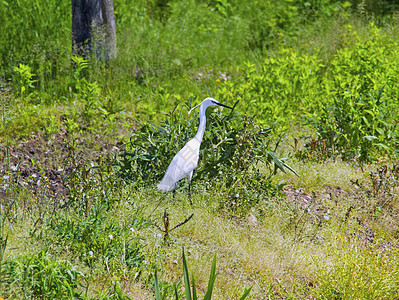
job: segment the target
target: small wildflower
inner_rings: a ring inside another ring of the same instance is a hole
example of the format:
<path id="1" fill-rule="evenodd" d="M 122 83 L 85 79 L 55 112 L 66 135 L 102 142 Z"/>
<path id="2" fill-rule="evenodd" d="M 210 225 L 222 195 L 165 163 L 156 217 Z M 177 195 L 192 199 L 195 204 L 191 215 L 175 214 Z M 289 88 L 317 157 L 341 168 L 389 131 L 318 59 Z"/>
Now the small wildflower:
<path id="1" fill-rule="evenodd" d="M 162 236 L 162 234 L 160 233 L 156 234 L 155 233 L 154 238 L 161 238 Z"/>
<path id="2" fill-rule="evenodd" d="M 112 241 L 113 238 L 113 235 L 111 234 L 110 233 L 109 237 Z"/>
<path id="3" fill-rule="evenodd" d="M 220 79 L 216 79 L 216 82 L 220 82 Z"/>
<path id="4" fill-rule="evenodd" d="M 8 180 L 9 178 L 9 176 L 8 175 L 4 175 L 3 178 L 4 180 Z"/>
<path id="5" fill-rule="evenodd" d="M 89 252 L 90 257 L 91 256 L 95 255 L 94 254 L 94 253 L 91 249 Z"/>
<path id="6" fill-rule="evenodd" d="M 16 171 L 18 170 L 17 166 L 11 166 L 10 169 L 15 172 Z"/>
<path id="7" fill-rule="evenodd" d="M 134 233 L 135 231 L 136 230 L 132 227 L 131 229 L 130 227 L 131 232 Z"/>
<path id="8" fill-rule="evenodd" d="M 174 259 L 173 264 L 177 264 L 176 265 L 179 263 L 177 262 L 179 261 L 175 260 Z"/>
<path id="9" fill-rule="evenodd" d="M 5 190 L 9 187 L 9 184 L 4 184 L 3 187 L 4 191 Z"/>
<path id="10" fill-rule="evenodd" d="M 222 175 L 222 171 L 219 171 L 219 175 Z"/>
<path id="11" fill-rule="evenodd" d="M 38 175 L 35 173 L 34 173 L 31 175 L 33 178 L 37 178 Z"/>
<path id="12" fill-rule="evenodd" d="M 235 196 L 237 199 L 239 196 L 238 192 Z"/>

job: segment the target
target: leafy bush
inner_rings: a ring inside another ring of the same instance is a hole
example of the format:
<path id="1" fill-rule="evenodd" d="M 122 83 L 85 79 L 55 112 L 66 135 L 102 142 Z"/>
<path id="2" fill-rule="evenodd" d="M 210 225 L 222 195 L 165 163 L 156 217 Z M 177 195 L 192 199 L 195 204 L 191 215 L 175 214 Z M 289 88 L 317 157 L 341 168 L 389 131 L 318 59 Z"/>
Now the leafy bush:
<path id="1" fill-rule="evenodd" d="M 271 178 L 278 169 L 285 172 L 286 168 L 293 171 L 283 160 L 278 159 L 274 152 L 278 146 L 278 142 L 271 152 L 272 137 L 269 137 L 271 129 L 263 129 L 250 118 L 233 111 L 228 116 L 217 111 L 210 114 L 207 121 L 208 128 L 205 132 L 200 151 L 201 161 L 192 180 L 205 180 L 211 184 L 216 184 L 215 179 L 219 177 L 226 178 L 219 181 L 223 186 L 228 188 L 233 199 L 232 206 L 239 207 L 241 203 L 237 203 L 237 193 L 241 193 L 244 199 L 243 191 L 250 189 L 258 199 L 260 194 L 267 195 L 276 188 L 271 185 Z M 161 180 L 172 158 L 196 133 L 197 118 L 187 120 L 182 116 L 184 107 L 191 108 L 190 104 L 182 107 L 178 115 L 175 108 L 161 126 L 150 124 L 144 124 L 132 137 L 118 163 L 119 175 L 140 185 L 152 185 Z M 267 175 L 259 171 L 259 165 L 269 167 L 269 174 Z M 250 203 L 254 204 L 252 196 Z"/>
<path id="2" fill-rule="evenodd" d="M 360 36 L 352 26 L 348 24 L 348 32 L 344 38 L 344 43 L 354 39 L 355 43 L 338 50 L 334 58 L 330 63 L 328 70 L 328 75 L 325 79 L 326 92 L 333 96 L 338 97 L 345 95 L 352 95 L 355 97 L 366 94 L 370 91 L 378 92 L 382 86 L 386 85 L 385 92 L 388 103 L 398 103 L 399 95 L 399 89 L 397 85 L 399 78 L 399 55 L 397 51 L 399 47 L 399 42 L 372 23 L 367 27 L 368 36 L 365 38 Z"/>
<path id="3" fill-rule="evenodd" d="M 250 117 L 242 116 L 235 111 L 226 116 L 218 110 L 207 116 L 207 126 L 201 146 L 200 154 L 203 159 L 194 178 L 211 180 L 221 172 L 226 176 L 238 168 L 240 170 L 248 169 L 250 161 L 255 165 L 263 161 L 268 164 L 274 162 L 277 169 L 284 170 L 287 166 L 268 150 L 272 139 L 267 139 L 271 129 L 261 129 Z M 161 179 L 172 157 L 195 135 L 198 122 L 197 118 L 188 120 L 183 117 L 183 110 L 192 108 L 190 104 L 183 106 L 177 115 L 176 110 L 177 106 L 160 126 L 152 124 L 143 124 L 141 128 L 135 132 L 119 162 L 119 174 L 123 177 L 145 184 L 153 184 Z"/>
<path id="4" fill-rule="evenodd" d="M 235 99 L 243 99 L 245 103 L 246 109 L 251 115 L 256 115 L 259 120 L 264 123 L 269 124 L 276 122 L 285 130 L 301 111 L 314 111 L 318 109 L 321 103 L 320 99 L 323 91 L 320 87 L 323 66 L 321 62 L 317 57 L 298 53 L 293 50 L 282 47 L 276 54 L 265 59 L 261 65 L 261 69 L 257 70 L 255 64 L 248 63 L 245 68 L 246 77 L 242 83 L 227 81 L 219 92 L 218 95 L 222 101 L 225 97 Z"/>
<path id="5" fill-rule="evenodd" d="M 358 156 L 361 162 L 372 161 L 383 153 L 391 153 L 397 148 L 396 141 L 397 132 L 396 125 L 396 121 L 390 117 L 391 107 L 384 101 L 383 88 L 376 95 L 344 96 L 340 98 L 335 98 L 332 105 L 326 104 L 322 111 L 313 115 L 307 114 L 308 121 L 317 131 L 319 143 L 322 141 L 329 152 L 328 156 L 342 154 L 342 159 L 350 159 Z"/>

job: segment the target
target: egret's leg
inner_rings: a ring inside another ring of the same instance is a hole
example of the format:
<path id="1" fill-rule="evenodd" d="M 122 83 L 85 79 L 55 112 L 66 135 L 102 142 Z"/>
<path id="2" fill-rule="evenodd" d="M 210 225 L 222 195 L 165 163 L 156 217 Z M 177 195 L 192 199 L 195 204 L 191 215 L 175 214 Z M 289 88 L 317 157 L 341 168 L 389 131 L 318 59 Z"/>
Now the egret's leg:
<path id="1" fill-rule="evenodd" d="M 176 189 L 173 189 L 173 200 L 175 200 L 175 197 Z"/>
<path id="2" fill-rule="evenodd" d="M 188 194 L 190 202 L 191 207 L 193 204 L 192 205 L 191 194 L 191 190 L 190 192 L 191 185 L 191 181 L 189 181 L 188 190 Z"/>
<path id="3" fill-rule="evenodd" d="M 193 173 L 193 170 L 188 176 L 188 194 L 190 202 L 190 205 L 192 205 L 191 194 L 191 181 Z"/>

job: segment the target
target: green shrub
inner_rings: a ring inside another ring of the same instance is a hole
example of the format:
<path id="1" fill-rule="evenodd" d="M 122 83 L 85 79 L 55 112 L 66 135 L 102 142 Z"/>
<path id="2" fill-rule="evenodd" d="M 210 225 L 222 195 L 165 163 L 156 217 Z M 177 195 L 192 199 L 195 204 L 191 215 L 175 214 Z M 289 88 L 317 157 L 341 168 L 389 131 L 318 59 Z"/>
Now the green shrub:
<path id="1" fill-rule="evenodd" d="M 234 209 L 245 210 L 254 205 L 262 198 L 275 191 L 276 187 L 271 184 L 271 177 L 279 170 L 283 171 L 287 169 L 294 172 L 283 160 L 277 158 L 275 152 L 279 143 L 273 145 L 273 140 L 271 136 L 271 128 L 263 129 L 250 118 L 234 111 L 227 115 L 215 110 L 207 118 L 207 126 L 201 146 L 199 166 L 193 177 L 193 181 L 202 180 L 211 185 L 218 185 L 218 190 L 222 187 L 228 190 L 228 199 L 221 204 L 225 207 Z M 150 124 L 144 124 L 132 137 L 124 153 L 118 161 L 119 175 L 137 185 L 152 185 L 161 180 L 173 156 L 195 135 L 198 122 L 197 118 L 187 120 L 183 116 L 186 107 L 191 108 L 190 104 L 183 106 L 179 114 L 174 109 L 161 126 Z M 260 165 L 270 171 L 259 170 Z"/>
<path id="2" fill-rule="evenodd" d="M 335 98 L 331 105 L 326 104 L 320 112 L 313 115 L 309 114 L 307 116 L 308 123 L 316 129 L 319 142 L 323 141 L 328 152 L 327 157 L 341 155 L 343 159 L 350 159 L 358 157 L 361 162 L 368 162 L 374 160 L 384 153 L 393 153 L 397 147 L 396 142 L 397 136 L 396 121 L 391 116 L 391 106 L 386 103 L 382 88 L 379 93 L 374 94 L 354 96 L 350 95 L 339 98 Z"/>
<path id="3" fill-rule="evenodd" d="M 285 129 L 303 111 L 314 111 L 320 108 L 323 91 L 321 86 L 322 72 L 323 65 L 317 57 L 298 53 L 293 50 L 282 47 L 276 54 L 265 59 L 261 65 L 261 69 L 257 70 L 256 65 L 248 62 L 245 69 L 246 77 L 242 83 L 227 81 L 219 92 L 221 101 L 225 98 L 239 99 L 242 98 L 247 112 L 252 115 L 256 115 L 256 119 L 263 123 L 270 124 L 276 122 Z"/>
<path id="4" fill-rule="evenodd" d="M 34 89 L 33 82 L 34 84 L 37 80 L 33 79 L 36 75 L 32 73 L 31 67 L 27 65 L 21 64 L 18 65 L 20 66 L 12 68 L 14 72 L 13 81 L 13 85 L 16 90 L 18 90 L 18 93 L 21 98 L 23 98 L 25 94 L 25 92 L 29 94 L 33 87 Z"/>
<path id="5" fill-rule="evenodd" d="M 385 85 L 385 93 L 388 103 L 398 103 L 399 95 L 399 88 L 397 85 L 399 78 L 399 54 L 397 50 L 399 47 L 398 41 L 392 38 L 389 33 L 383 31 L 372 23 L 367 27 L 368 36 L 365 38 L 360 37 L 350 24 L 348 27 L 348 32 L 343 41 L 355 39 L 355 44 L 339 49 L 328 67 L 328 75 L 325 79 L 326 92 L 333 96 L 338 97 L 345 95 L 352 95 L 355 97 L 366 94 L 370 91 L 378 92 Z"/>

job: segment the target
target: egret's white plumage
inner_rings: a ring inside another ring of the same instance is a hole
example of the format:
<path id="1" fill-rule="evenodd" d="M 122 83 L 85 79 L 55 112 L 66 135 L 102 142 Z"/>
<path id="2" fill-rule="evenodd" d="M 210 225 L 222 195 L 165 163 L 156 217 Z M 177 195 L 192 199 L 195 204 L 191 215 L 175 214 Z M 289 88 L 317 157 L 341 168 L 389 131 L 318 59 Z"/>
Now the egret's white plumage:
<path id="1" fill-rule="evenodd" d="M 158 185 L 158 189 L 165 191 L 170 191 L 176 188 L 178 181 L 186 177 L 188 178 L 189 184 L 189 196 L 190 194 L 190 189 L 191 181 L 194 169 L 196 168 L 198 163 L 200 146 L 202 141 L 206 125 L 206 117 L 205 112 L 208 106 L 217 105 L 229 108 L 231 109 L 231 107 L 225 105 L 212 98 L 205 98 L 200 105 L 199 113 L 200 117 L 200 122 L 198 130 L 194 138 L 189 141 L 175 156 L 172 160 L 166 172 L 162 181 Z"/>

